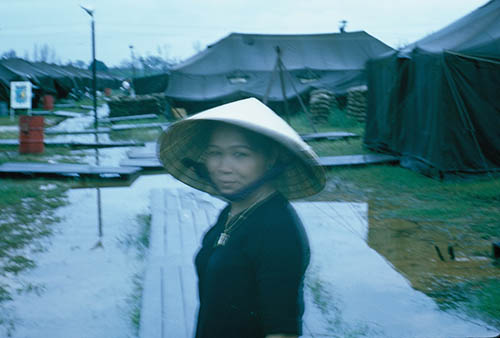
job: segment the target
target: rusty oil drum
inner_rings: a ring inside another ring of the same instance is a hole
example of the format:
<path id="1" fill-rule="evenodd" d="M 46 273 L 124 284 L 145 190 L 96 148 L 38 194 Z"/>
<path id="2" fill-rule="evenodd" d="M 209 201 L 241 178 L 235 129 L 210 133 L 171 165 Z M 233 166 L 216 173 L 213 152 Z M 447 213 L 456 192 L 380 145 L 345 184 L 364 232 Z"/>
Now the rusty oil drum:
<path id="1" fill-rule="evenodd" d="M 44 153 L 44 116 L 29 116 L 23 115 L 19 117 L 19 153 L 25 154 L 30 153 Z"/>
<path id="2" fill-rule="evenodd" d="M 54 97 L 51 95 L 44 95 L 43 98 L 43 108 L 46 110 L 53 110 L 54 108 Z"/>

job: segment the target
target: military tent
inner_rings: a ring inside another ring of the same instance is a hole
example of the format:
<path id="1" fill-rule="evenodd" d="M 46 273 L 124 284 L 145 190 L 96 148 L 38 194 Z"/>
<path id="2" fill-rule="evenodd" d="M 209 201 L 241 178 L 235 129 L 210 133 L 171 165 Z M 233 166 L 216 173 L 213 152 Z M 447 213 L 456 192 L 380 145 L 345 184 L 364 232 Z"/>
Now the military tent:
<path id="1" fill-rule="evenodd" d="M 42 95 L 49 94 L 54 96 L 59 99 L 67 97 L 72 92 L 78 96 L 92 88 L 92 73 L 87 70 L 78 68 L 71 66 L 62 66 L 41 62 L 31 62 L 18 58 L 0 59 L 0 101 L 8 101 L 10 93 L 10 82 L 16 80 L 28 80 L 32 82 L 34 86 L 34 107 Z M 102 90 L 107 87 L 112 88 L 118 88 L 120 83 L 119 79 L 114 77 L 106 72 L 97 71 L 97 89 Z"/>
<path id="2" fill-rule="evenodd" d="M 369 94 L 365 137 L 364 142 L 371 149 L 401 155 L 401 165 L 434 177 L 442 177 L 459 174 L 498 171 L 500 164 L 500 0 L 492 0 L 459 20 L 397 52 L 393 52 L 369 61 L 367 67 Z"/>
<path id="3" fill-rule="evenodd" d="M 310 89 L 320 87 L 328 88 L 337 93 L 345 92 L 348 88 L 366 83 L 364 70 L 366 61 L 392 49 L 380 41 L 363 31 L 326 34 L 302 35 L 269 35 L 233 33 L 182 63 L 172 68 L 166 94 L 176 105 L 185 107 L 192 112 L 207 108 L 218 104 L 252 96 L 262 99 L 270 87 L 268 98 L 271 104 L 283 101 L 281 82 L 275 72 L 271 83 L 272 75 L 276 65 L 278 46 L 281 53 L 281 59 L 286 70 L 282 76 L 287 99 L 296 97 L 294 87 L 300 95 L 307 93 Z"/>
<path id="4" fill-rule="evenodd" d="M 169 73 L 163 73 L 161 74 L 150 75 L 133 79 L 133 86 L 136 94 L 141 95 L 157 93 L 164 93 L 168 87 L 169 77 Z"/>

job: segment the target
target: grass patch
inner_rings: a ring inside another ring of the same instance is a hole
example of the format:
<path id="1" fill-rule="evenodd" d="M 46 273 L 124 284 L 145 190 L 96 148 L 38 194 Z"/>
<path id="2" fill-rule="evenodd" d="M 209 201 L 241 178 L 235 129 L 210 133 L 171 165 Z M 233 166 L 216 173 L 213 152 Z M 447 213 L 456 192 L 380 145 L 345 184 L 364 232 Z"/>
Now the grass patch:
<path id="1" fill-rule="evenodd" d="M 0 146 L 0 164 L 7 162 L 28 162 L 49 163 L 49 161 L 54 161 L 58 163 L 84 163 L 82 159 L 85 155 L 81 153 L 73 152 L 71 148 L 62 146 L 58 147 L 45 147 L 43 154 L 20 154 L 17 146 Z"/>
<path id="2" fill-rule="evenodd" d="M 355 119 L 349 116 L 342 110 L 336 109 L 332 109 L 330 113 L 328 123 L 318 124 L 315 125 L 317 132 L 342 131 L 354 133 L 360 137 L 343 139 L 333 141 L 329 140 L 325 140 L 309 141 L 308 143 L 315 151 L 320 156 L 335 156 L 373 153 L 363 146 L 364 125 Z M 300 112 L 290 118 L 290 125 L 300 134 L 314 133 L 306 113 Z"/>
<path id="3" fill-rule="evenodd" d="M 497 223 L 500 218 L 500 179 L 496 177 L 478 177 L 471 179 L 440 181 L 398 166 L 386 165 L 372 165 L 372 166 L 332 168 L 327 171 L 328 184 L 324 191 L 309 199 L 314 200 L 367 202 L 369 206 L 369 233 L 368 244 L 389 260 L 395 267 L 409 279 L 414 287 L 433 297 L 445 309 L 463 309 L 471 316 L 482 319 L 498 327 L 500 318 L 499 299 L 500 282 L 492 277 L 498 275 L 498 265 L 491 264 L 491 242 L 500 239 L 500 228 Z M 370 153 L 363 145 L 364 126 L 338 110 L 332 110 L 328 125 L 319 126 L 318 131 L 344 130 L 358 134 L 360 138 L 341 141 L 317 141 L 309 143 L 320 156 L 357 154 Z M 291 120 L 291 124 L 301 133 L 312 132 L 305 115 L 296 115 Z M 448 245 L 454 246 L 456 256 L 464 260 L 451 261 L 447 254 Z M 437 257 L 434 245 L 440 246 L 446 257 L 446 262 L 441 262 Z M 447 282 L 439 284 L 435 280 Z"/>
<path id="4" fill-rule="evenodd" d="M 161 128 L 140 128 L 138 129 L 132 129 L 116 131 L 111 131 L 109 134 L 110 140 L 115 141 L 128 141 L 132 140 L 140 142 L 156 142 L 162 131 Z"/>
<path id="5" fill-rule="evenodd" d="M 472 317 L 480 317 L 489 324 L 495 327 L 500 327 L 500 280 L 493 278 L 486 278 L 479 281 L 467 282 L 452 284 L 445 281 L 438 281 L 435 289 L 430 293 L 437 302 L 441 309 L 446 310 L 454 309 L 458 308 Z"/>
<path id="6" fill-rule="evenodd" d="M 138 258 L 143 261 L 149 247 L 150 242 L 149 242 L 151 226 L 151 214 L 140 214 L 136 216 L 136 225 L 137 223 L 136 231 L 127 235 L 119 242 L 127 249 L 134 249 Z M 127 303 L 129 306 L 129 317 L 131 321 L 132 327 L 136 336 L 139 336 L 139 331 L 141 316 L 142 297 L 143 287 L 144 272 L 140 273 L 135 273 L 132 277 L 132 285 L 133 283 L 132 292 L 127 297 Z"/>
<path id="7" fill-rule="evenodd" d="M 13 292 L 29 291 L 26 286 L 18 277 L 21 272 L 35 267 L 35 263 L 32 257 L 33 253 L 45 250 L 44 240 L 52 233 L 52 225 L 60 220 L 54 213 L 57 208 L 67 203 L 65 192 L 68 188 L 67 184 L 48 180 L 37 179 L 19 181 L 19 180 L 0 179 L 0 209 L 2 213 L 0 220 L 0 268 L 0 307 L 11 298 Z M 8 319 L 0 318 L 0 322 Z"/>

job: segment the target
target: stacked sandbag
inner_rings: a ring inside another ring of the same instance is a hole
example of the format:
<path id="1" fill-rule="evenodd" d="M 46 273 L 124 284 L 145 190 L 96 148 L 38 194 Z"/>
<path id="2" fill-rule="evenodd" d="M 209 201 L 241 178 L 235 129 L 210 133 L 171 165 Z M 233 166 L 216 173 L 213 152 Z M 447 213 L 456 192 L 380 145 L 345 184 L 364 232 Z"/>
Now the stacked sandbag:
<path id="1" fill-rule="evenodd" d="M 348 90 L 347 99 L 347 106 L 346 113 L 350 116 L 356 118 L 359 122 L 364 122 L 366 117 L 367 101 L 367 86 L 360 86 L 358 87 L 353 87 Z"/>
<path id="2" fill-rule="evenodd" d="M 134 115 L 155 114 L 159 115 L 164 114 L 167 107 L 167 101 L 164 94 L 151 94 L 149 95 L 138 95 L 134 97 L 130 96 L 123 96 L 115 97 L 109 100 L 108 103 L 110 110 L 109 117 L 129 116 Z"/>
<path id="3" fill-rule="evenodd" d="M 318 88 L 320 89 L 315 89 L 310 92 L 309 109 L 311 114 L 311 118 L 314 123 L 324 123 L 328 122 L 328 119 L 331 109 L 336 106 L 336 101 L 335 96 L 332 92 L 328 90 L 323 88 Z"/>

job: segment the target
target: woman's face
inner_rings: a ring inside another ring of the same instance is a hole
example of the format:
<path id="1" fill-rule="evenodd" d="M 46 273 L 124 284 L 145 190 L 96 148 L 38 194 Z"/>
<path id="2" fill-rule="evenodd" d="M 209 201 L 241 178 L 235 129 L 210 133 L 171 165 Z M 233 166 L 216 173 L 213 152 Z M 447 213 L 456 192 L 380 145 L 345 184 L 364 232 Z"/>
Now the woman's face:
<path id="1" fill-rule="evenodd" d="M 206 161 L 205 163 L 211 178 L 221 193 L 226 194 L 232 194 L 260 178 L 271 167 L 272 162 L 264 151 L 251 146 L 244 134 L 239 129 L 229 126 L 220 126 L 215 128 L 209 140 L 206 154 Z"/>

